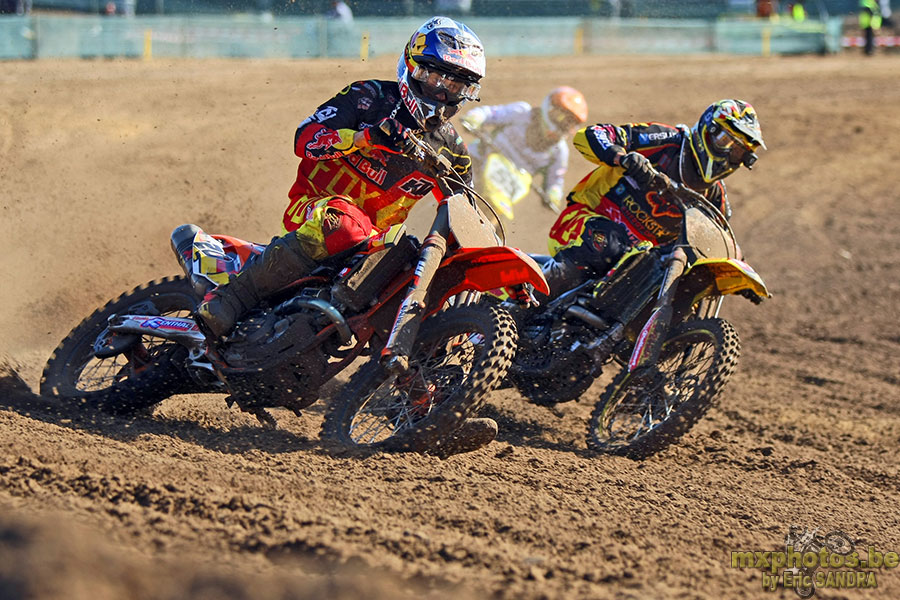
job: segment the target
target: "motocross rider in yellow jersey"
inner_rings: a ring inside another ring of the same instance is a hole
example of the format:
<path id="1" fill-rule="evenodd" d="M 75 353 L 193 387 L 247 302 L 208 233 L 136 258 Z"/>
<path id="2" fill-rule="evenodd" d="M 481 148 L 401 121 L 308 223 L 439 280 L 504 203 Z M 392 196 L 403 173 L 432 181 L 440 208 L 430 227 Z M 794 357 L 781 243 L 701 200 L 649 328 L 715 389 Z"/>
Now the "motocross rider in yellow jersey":
<path id="1" fill-rule="evenodd" d="M 664 125 L 660 123 L 599 124 L 577 131 L 574 146 L 590 161 L 600 165 L 577 183 L 567 198 L 568 204 L 551 228 L 549 234 L 549 247 L 552 258 L 543 268 L 553 298 L 582 282 L 593 273 L 604 274 L 630 246 L 645 239 L 656 245 L 671 243 L 677 238 L 681 221 L 678 207 L 650 188 L 654 169 L 706 196 L 729 218 L 731 214 L 723 179 L 743 165 L 750 169 L 756 161 L 758 148 L 765 148 L 756 112 L 750 104 L 740 100 L 726 99 L 714 103 L 707 108 L 693 127 Z"/>

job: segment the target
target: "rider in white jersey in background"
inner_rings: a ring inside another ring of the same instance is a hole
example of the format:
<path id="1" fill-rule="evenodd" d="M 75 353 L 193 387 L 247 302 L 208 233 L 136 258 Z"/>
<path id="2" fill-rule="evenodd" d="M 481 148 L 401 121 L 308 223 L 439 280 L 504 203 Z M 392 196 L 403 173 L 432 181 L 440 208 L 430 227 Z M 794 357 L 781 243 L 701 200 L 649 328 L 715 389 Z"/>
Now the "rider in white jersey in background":
<path id="1" fill-rule="evenodd" d="M 563 206 L 564 178 L 568 167 L 569 151 L 569 140 L 576 130 L 587 122 L 588 108 L 584 96 L 573 88 L 564 86 L 555 89 L 548 94 L 538 108 L 523 101 L 502 105 L 477 107 L 469 111 L 462 119 L 462 123 L 472 132 L 484 134 L 497 151 L 533 176 L 542 175 L 542 185 L 536 189 L 544 202 L 552 205 L 558 211 Z M 469 147 L 475 173 L 476 184 L 481 187 L 480 180 L 487 155 L 492 151 L 480 140 L 475 140 Z"/>

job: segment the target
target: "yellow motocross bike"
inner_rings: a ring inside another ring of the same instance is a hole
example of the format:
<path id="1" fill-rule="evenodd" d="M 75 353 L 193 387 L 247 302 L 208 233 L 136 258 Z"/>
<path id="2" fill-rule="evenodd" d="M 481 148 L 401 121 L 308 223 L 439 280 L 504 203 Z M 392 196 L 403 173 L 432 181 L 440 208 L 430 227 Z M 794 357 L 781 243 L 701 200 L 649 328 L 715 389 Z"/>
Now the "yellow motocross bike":
<path id="1" fill-rule="evenodd" d="M 589 445 L 597 451 L 643 459 L 671 444 L 689 430 L 713 405 L 737 365 L 741 343 L 733 326 L 718 316 L 724 295 L 740 294 L 757 303 L 770 296 L 762 279 L 743 259 L 731 226 L 719 210 L 702 195 L 657 173 L 653 187 L 673 201 L 683 214 L 680 237 L 674 244 L 658 247 L 644 241 L 629 249 L 608 272 L 594 276 L 537 309 L 516 312 L 520 343 L 508 378 L 530 402 L 547 406 L 579 399 L 609 363 L 620 369 L 593 410 L 588 428 Z"/>

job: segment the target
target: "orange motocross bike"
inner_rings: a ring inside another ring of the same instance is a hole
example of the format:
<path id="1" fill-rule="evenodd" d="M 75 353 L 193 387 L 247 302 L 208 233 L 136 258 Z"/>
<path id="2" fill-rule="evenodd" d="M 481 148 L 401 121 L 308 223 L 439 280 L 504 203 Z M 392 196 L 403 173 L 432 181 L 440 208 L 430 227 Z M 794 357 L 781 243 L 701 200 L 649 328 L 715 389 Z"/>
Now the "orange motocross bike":
<path id="1" fill-rule="evenodd" d="M 683 214 L 679 240 L 660 248 L 643 241 L 630 248 L 607 273 L 600 273 L 533 311 L 515 311 L 519 334 L 519 348 L 508 379 L 530 402 L 547 406 L 579 399 L 609 364 L 619 370 L 593 410 L 588 428 L 588 445 L 601 452 L 644 458 L 670 445 L 693 426 L 713 404 L 737 365 L 740 347 L 738 335 L 731 324 L 717 315 L 725 295 L 739 294 L 757 303 L 770 296 L 761 278 L 743 258 L 728 220 L 705 197 L 657 172 L 654 179 L 654 192 L 667 196 Z"/>
<path id="2" fill-rule="evenodd" d="M 377 388 L 380 397 L 342 406 L 337 428 L 348 443 L 426 452 L 440 445 L 503 379 L 515 352 L 517 336 L 513 321 L 504 310 L 478 303 L 482 292 L 503 286 L 529 284 L 539 289 L 548 288 L 538 265 L 522 251 L 504 245 L 475 204 L 475 196 L 444 159 L 411 134 L 404 151 L 430 169 L 444 189 L 462 189 L 440 201 L 430 232 L 423 244 L 402 232 L 387 249 L 356 255 L 341 266 L 325 265 L 292 284 L 246 315 L 226 340 L 210 341 L 196 324 L 193 313 L 203 296 L 261 251 L 263 247 L 226 236 L 208 235 L 195 225 L 183 225 L 172 233 L 172 246 L 186 274 L 143 285 L 106 304 L 84 320 L 60 343 L 42 372 L 41 393 L 92 408 L 127 414 L 145 411 L 173 394 L 213 392 L 228 394 L 226 400 L 270 425 L 276 424 L 268 409 L 285 408 L 296 413 L 318 400 L 320 387 L 362 356 L 372 357 L 355 384 L 359 393 Z M 371 422 L 380 418 L 377 431 Z"/>

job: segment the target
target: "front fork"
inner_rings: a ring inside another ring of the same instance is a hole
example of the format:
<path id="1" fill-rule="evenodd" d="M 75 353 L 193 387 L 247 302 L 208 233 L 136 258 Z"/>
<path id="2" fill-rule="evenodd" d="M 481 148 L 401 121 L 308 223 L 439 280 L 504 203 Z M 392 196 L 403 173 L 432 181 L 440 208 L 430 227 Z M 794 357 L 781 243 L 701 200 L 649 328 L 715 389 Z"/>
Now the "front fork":
<path id="1" fill-rule="evenodd" d="M 650 316 L 637 338 L 634 349 L 628 364 L 628 372 L 634 372 L 656 364 L 669 327 L 673 312 L 672 300 L 677 290 L 677 284 L 687 265 L 687 256 L 681 248 L 676 248 L 669 257 L 666 272 L 658 294 L 657 299 Z"/>
<path id="2" fill-rule="evenodd" d="M 409 366 L 409 356 L 425 314 L 426 297 L 434 277 L 446 253 L 449 230 L 449 221 L 446 203 L 440 205 L 432 228 L 424 242 L 412 281 L 406 295 L 399 308 L 398 313 L 384 349 L 381 354 L 381 364 L 389 372 L 395 374 L 405 373 Z"/>

